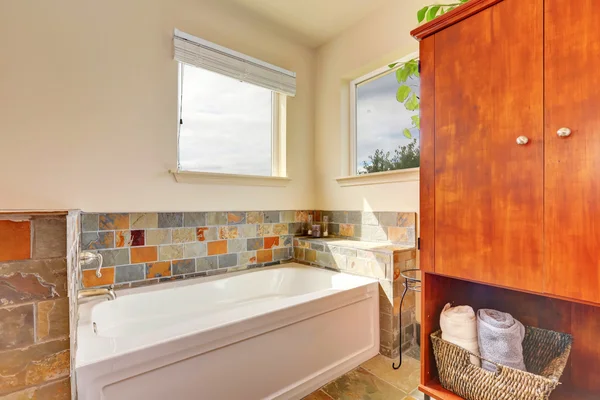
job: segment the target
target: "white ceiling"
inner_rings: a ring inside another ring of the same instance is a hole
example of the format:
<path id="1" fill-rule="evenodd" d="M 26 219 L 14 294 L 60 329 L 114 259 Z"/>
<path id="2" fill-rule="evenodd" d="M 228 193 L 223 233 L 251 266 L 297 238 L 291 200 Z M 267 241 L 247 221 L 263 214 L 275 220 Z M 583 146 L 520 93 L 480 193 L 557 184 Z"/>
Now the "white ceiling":
<path id="1" fill-rule="evenodd" d="M 390 0 L 228 0 L 271 21 L 276 24 L 286 28 L 296 35 L 301 37 L 306 44 L 313 47 L 317 47 L 325 43 Z"/>

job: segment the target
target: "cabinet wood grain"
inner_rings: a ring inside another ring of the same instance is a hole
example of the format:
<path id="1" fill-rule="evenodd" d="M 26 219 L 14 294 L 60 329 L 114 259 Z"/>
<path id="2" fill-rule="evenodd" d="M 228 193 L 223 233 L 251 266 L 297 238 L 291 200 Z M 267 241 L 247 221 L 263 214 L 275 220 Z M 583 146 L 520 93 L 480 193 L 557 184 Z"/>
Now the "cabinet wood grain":
<path id="1" fill-rule="evenodd" d="M 600 74 L 600 2 L 596 0 L 583 0 L 572 2 L 561 0 L 546 0 L 545 17 L 545 214 L 544 222 L 545 242 L 545 288 L 548 293 L 575 299 L 600 303 Z M 560 138 L 556 132 L 562 127 L 571 128 L 571 136 Z"/>
<path id="2" fill-rule="evenodd" d="M 447 275 L 537 292 L 542 292 L 543 153 L 543 0 L 503 1 L 435 34 L 435 272 Z M 526 136 L 530 142 L 525 145 L 517 145 L 517 136 Z"/>

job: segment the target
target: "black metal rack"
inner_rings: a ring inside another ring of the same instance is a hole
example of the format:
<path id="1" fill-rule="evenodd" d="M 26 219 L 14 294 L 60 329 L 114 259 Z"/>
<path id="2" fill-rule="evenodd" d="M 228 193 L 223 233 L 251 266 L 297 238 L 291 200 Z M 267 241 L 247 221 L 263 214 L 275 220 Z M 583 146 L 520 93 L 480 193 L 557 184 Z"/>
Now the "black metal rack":
<path id="1" fill-rule="evenodd" d="M 401 272 L 400 275 L 404 280 L 403 287 L 404 285 L 404 290 L 401 298 L 399 312 L 399 330 L 401 336 L 402 326 L 402 307 L 404 299 L 406 294 L 409 290 L 417 292 L 421 292 L 421 277 L 420 279 L 421 269 L 408 269 Z M 402 342 L 400 339 L 399 344 L 399 362 L 397 366 L 394 362 L 392 365 L 393 369 L 397 370 L 401 367 L 402 363 Z"/>

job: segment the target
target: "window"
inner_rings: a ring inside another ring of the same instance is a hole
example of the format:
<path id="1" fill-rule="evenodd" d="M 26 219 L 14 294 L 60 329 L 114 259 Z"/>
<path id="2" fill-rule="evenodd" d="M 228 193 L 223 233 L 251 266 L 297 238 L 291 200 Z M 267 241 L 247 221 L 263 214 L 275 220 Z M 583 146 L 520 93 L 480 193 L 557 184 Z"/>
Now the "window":
<path id="1" fill-rule="evenodd" d="M 180 108 L 178 138 L 178 167 L 176 174 L 183 172 L 206 173 L 212 177 L 216 174 L 243 175 L 258 177 L 285 177 L 285 124 L 286 96 L 295 96 L 295 74 L 275 66 L 179 31 L 174 32 L 175 60 L 180 61 Z"/>
<path id="2" fill-rule="evenodd" d="M 277 95 L 270 90 L 193 66 L 182 65 L 181 114 L 179 138 L 179 170 L 190 171 L 269 176 L 273 173 L 272 165 L 273 151 L 272 140 L 274 131 L 273 110 L 273 103 L 277 101 Z"/>
<path id="3" fill-rule="evenodd" d="M 417 59 L 412 55 L 394 64 L 394 69 L 387 66 L 355 80 L 350 83 L 351 99 L 351 169 L 352 175 L 358 175 L 395 170 L 410 169 L 419 167 L 420 156 L 419 149 L 419 96 L 420 82 Z"/>

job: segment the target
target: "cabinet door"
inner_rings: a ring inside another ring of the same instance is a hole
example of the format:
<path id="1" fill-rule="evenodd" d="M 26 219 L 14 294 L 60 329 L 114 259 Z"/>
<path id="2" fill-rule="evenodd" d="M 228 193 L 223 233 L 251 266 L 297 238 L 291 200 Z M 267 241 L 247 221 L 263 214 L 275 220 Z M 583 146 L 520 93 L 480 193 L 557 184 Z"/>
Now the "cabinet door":
<path id="1" fill-rule="evenodd" d="M 538 292 L 542 292 L 543 177 L 543 0 L 505 0 L 463 21 L 435 34 L 435 272 L 455 277 Z M 518 144 L 517 139 L 522 136 L 527 143 Z"/>
<path id="2" fill-rule="evenodd" d="M 600 19 L 600 0 L 567 1 L 563 0 L 546 0 L 545 17 L 545 102 L 545 262 L 546 268 L 545 289 L 548 293 L 581 300 L 600 303 Z M 560 128 L 570 128 L 570 136 L 558 136 Z"/>

